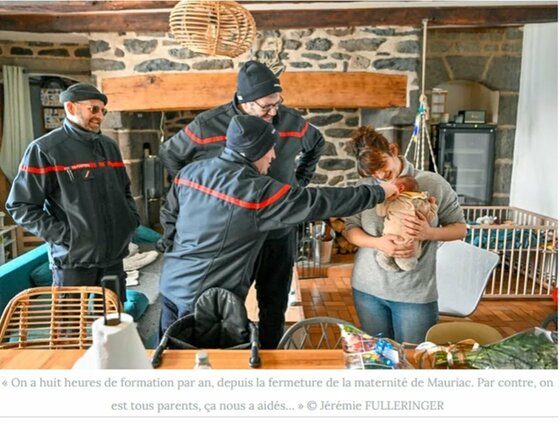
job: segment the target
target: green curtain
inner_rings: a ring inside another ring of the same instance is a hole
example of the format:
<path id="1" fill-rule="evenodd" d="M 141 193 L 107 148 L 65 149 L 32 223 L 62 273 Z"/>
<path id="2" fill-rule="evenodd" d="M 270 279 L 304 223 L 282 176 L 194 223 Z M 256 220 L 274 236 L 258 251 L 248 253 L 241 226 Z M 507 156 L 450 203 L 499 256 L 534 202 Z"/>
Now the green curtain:
<path id="1" fill-rule="evenodd" d="M 2 138 L 2 146 L 0 152 L 0 167 L 11 183 L 17 174 L 19 164 L 28 145 L 34 138 L 33 131 L 29 79 L 27 75 L 22 67 L 5 65 L 2 69 L 3 73 L 4 99 L 3 133 Z"/>

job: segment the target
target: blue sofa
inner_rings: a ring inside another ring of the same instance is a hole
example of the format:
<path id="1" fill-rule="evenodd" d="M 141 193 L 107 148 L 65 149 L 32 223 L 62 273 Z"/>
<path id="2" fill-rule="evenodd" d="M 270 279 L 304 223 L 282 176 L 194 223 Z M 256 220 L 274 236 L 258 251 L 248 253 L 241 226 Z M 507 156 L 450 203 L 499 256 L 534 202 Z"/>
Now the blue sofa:
<path id="1" fill-rule="evenodd" d="M 20 292 L 29 288 L 40 285 L 50 285 L 52 281 L 48 267 L 48 263 L 47 244 L 43 244 L 0 266 L 0 314 L 2 313 L 10 300 Z M 137 321 L 145 311 L 149 303 L 148 299 L 145 294 L 137 291 L 127 289 L 127 301 L 124 306 L 124 311 L 132 316 Z M 158 233 L 142 225 L 137 228 L 132 241 L 138 244 L 154 243 L 162 236 Z M 38 276 L 42 277 L 42 281 L 37 279 Z M 36 279 L 31 279 L 33 274 Z"/>

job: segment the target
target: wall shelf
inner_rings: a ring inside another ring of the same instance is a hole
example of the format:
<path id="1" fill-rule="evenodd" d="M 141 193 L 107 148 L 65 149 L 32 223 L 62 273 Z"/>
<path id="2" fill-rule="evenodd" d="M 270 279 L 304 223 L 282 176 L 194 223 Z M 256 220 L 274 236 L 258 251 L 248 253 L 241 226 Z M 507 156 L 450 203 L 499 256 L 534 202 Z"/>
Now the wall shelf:
<path id="1" fill-rule="evenodd" d="M 15 258 L 18 254 L 16 233 L 17 227 L 16 225 L 10 225 L 0 228 L 0 264 L 3 264 L 10 260 Z"/>

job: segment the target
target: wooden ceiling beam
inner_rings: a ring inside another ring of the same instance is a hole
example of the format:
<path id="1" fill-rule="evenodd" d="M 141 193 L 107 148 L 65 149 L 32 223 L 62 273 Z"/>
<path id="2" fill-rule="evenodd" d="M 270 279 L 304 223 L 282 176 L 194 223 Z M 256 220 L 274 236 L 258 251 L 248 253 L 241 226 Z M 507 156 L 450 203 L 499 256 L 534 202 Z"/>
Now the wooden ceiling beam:
<path id="1" fill-rule="evenodd" d="M 0 14 L 8 11 L 24 13 L 56 13 L 83 12 L 118 11 L 139 10 L 162 9 L 171 9 L 177 4 L 179 0 L 171 1 L 118 1 L 114 0 L 108 1 L 100 1 L 98 0 L 90 1 L 31 1 L 21 0 L 17 2 L 11 1 L 0 1 Z"/>
<path id="2" fill-rule="evenodd" d="M 440 26 L 497 27 L 501 26 L 522 25 L 534 23 L 557 22 L 557 6 L 525 6 L 505 7 L 418 7 L 398 8 L 356 9 L 323 11 L 309 10 L 301 10 L 288 13 L 259 13 L 253 12 L 258 29 L 307 28 L 320 28 L 352 26 L 387 26 L 391 25 L 421 27 L 423 19 L 428 19 L 431 27 Z"/>
<path id="3" fill-rule="evenodd" d="M 430 27 L 449 26 L 472 27 L 491 27 L 523 25 L 531 23 L 557 22 L 557 5 L 536 5 L 532 6 L 441 7 L 403 7 L 351 9 L 343 10 L 292 10 L 288 12 L 280 10 L 252 11 L 258 30 L 343 27 L 350 26 L 383 26 L 392 25 L 420 27 L 423 19 L 428 19 Z M 140 2 L 133 2 L 134 7 L 123 9 L 98 8 L 92 7 L 79 9 L 75 7 L 69 9 L 62 5 L 36 10 L 37 6 L 25 8 L 5 7 L 0 1 L 0 28 L 5 31 L 23 31 L 40 33 L 131 32 L 168 31 L 168 24 L 170 9 L 156 9 L 148 10 L 140 8 Z M 170 2 L 152 2 L 162 6 Z M 101 2 L 110 4 L 114 2 Z"/>

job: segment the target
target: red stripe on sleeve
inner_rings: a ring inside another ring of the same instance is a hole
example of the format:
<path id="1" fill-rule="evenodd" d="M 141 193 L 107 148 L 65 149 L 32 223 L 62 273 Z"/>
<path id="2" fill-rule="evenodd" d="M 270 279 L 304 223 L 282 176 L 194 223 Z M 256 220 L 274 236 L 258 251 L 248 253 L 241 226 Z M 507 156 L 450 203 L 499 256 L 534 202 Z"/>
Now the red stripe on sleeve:
<path id="1" fill-rule="evenodd" d="M 236 198 L 189 180 L 185 179 L 175 178 L 175 183 L 182 185 L 187 186 L 227 202 L 244 208 L 257 210 L 269 206 L 281 198 L 284 194 L 290 190 L 290 185 L 285 185 L 272 196 L 262 201 L 256 203 L 246 201 Z"/>
<path id="2" fill-rule="evenodd" d="M 306 121 L 304 126 L 302 130 L 298 132 L 296 131 L 289 131 L 279 132 L 279 136 L 282 137 L 292 137 L 301 138 L 307 132 L 309 125 L 310 124 Z"/>
<path id="3" fill-rule="evenodd" d="M 224 135 L 220 135 L 212 137 L 205 138 L 201 138 L 196 135 L 187 127 L 186 126 L 184 130 L 186 134 L 186 135 L 192 139 L 195 143 L 200 144 L 206 144 L 225 141 L 226 140 L 226 136 Z"/>
<path id="4" fill-rule="evenodd" d="M 22 171 L 34 174 L 46 174 L 52 172 L 64 172 L 68 170 L 93 169 L 99 167 L 105 167 L 120 168 L 125 167 L 124 162 L 116 162 L 106 161 L 108 162 L 88 163 L 79 163 L 68 166 L 58 165 L 49 166 L 45 167 L 36 167 L 25 165 L 21 165 L 20 168 Z"/>

